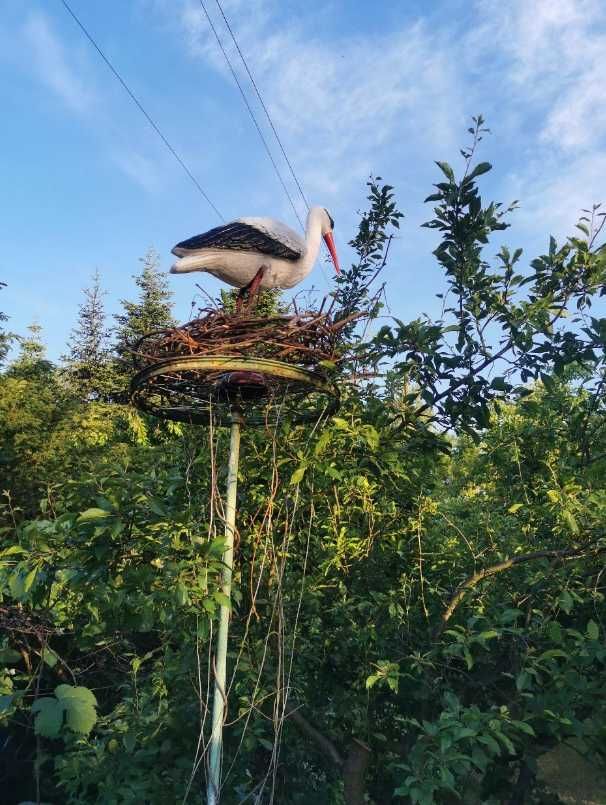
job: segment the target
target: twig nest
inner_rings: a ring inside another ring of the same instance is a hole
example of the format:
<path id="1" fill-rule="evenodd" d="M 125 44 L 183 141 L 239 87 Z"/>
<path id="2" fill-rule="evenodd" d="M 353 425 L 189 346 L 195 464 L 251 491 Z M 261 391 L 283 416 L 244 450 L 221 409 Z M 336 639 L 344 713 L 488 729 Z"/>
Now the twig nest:
<path id="1" fill-rule="evenodd" d="M 140 340 L 133 351 L 141 368 L 162 360 L 184 356 L 211 356 L 216 355 L 244 357 L 268 358 L 314 369 L 339 363 L 344 355 L 341 334 L 343 328 L 360 314 L 335 321 L 330 314 L 315 311 L 298 313 L 293 315 L 279 314 L 264 317 L 250 313 L 228 313 L 223 310 L 208 309 L 203 311 L 204 315 L 182 326 L 150 333 Z"/>

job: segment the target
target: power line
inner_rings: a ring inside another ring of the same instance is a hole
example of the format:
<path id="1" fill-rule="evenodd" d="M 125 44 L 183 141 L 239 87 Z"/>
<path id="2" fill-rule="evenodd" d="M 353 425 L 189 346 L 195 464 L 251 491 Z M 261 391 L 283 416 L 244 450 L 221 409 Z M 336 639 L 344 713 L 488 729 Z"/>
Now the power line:
<path id="1" fill-rule="evenodd" d="M 66 0 L 61 0 L 62 4 L 74 20 L 89 41 L 143 115 L 192 182 L 205 200 L 221 220 L 225 220 L 223 216 L 204 190 L 194 175 L 160 129 L 159 127 L 138 99 L 117 70 L 110 61 L 81 21 L 72 9 Z"/>
<path id="2" fill-rule="evenodd" d="M 251 118 L 282 187 L 289 201 L 294 213 L 302 228 L 304 227 L 291 195 L 284 181 L 272 154 L 266 139 L 258 123 L 235 70 L 219 35 L 204 3 L 204 0 L 198 0 L 201 6 L 208 22 L 220 48 L 234 80 L 245 104 Z"/>
<path id="3" fill-rule="evenodd" d="M 264 112 L 270 126 L 280 148 L 280 149 L 305 205 L 309 209 L 309 204 L 292 165 L 287 155 L 280 137 L 277 131 L 255 80 L 239 45 L 235 35 L 222 7 L 220 0 L 215 0 L 221 14 L 249 78 Z"/>
<path id="4" fill-rule="evenodd" d="M 221 14 L 242 62 L 259 101 L 278 144 L 295 183 L 308 211 L 310 206 L 300 182 L 288 157 L 281 139 L 278 133 L 256 82 L 249 67 L 230 24 L 222 7 L 220 0 L 215 0 Z M 324 268 L 320 262 L 320 267 L 325 280 L 328 282 Z M 323 243 L 324 253 L 328 256 L 330 256 L 326 247 Z M 296 215 L 303 229 L 304 228 L 300 217 Z M 292 199 L 291 206 L 293 206 Z"/>

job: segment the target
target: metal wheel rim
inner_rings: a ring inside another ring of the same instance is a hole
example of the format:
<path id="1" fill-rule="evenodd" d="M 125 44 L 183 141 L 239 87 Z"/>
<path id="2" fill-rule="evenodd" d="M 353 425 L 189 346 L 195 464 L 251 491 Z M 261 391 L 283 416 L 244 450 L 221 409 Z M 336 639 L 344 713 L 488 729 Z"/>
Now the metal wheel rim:
<path id="1" fill-rule="evenodd" d="M 165 359 L 144 368 L 131 380 L 130 393 L 131 402 L 142 411 L 166 419 L 193 424 L 208 425 L 210 421 L 212 400 L 209 396 L 208 409 L 196 404 L 172 406 L 154 401 L 155 384 L 157 380 L 169 374 L 186 378 L 187 373 L 198 372 L 204 373 L 199 384 L 202 388 L 204 377 L 216 372 L 252 372 L 261 374 L 283 391 L 283 400 L 289 396 L 289 388 L 294 389 L 299 396 L 305 395 L 308 402 L 312 394 L 317 395 L 319 400 L 324 400 L 324 406 L 317 405 L 309 410 L 294 411 L 290 409 L 284 419 L 293 422 L 304 422 L 317 421 L 320 416 L 333 414 L 339 408 L 339 394 L 335 385 L 317 372 L 277 360 L 225 355 L 202 356 L 192 355 Z M 265 415 L 247 412 L 246 402 L 237 405 L 238 416 L 248 425 L 256 426 L 274 424 L 280 417 L 275 401 L 268 397 Z M 234 418 L 233 410 L 227 410 L 227 406 L 217 403 L 212 414 L 214 424 L 231 424 Z M 195 387 L 195 380 L 189 380 L 191 387 Z M 166 397 L 168 403 L 170 393 Z"/>

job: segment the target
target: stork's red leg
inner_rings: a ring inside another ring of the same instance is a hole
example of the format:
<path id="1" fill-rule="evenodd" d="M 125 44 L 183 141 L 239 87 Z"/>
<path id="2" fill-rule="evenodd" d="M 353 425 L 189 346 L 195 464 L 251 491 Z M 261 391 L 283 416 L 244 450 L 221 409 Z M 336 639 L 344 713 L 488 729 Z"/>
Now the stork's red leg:
<path id="1" fill-rule="evenodd" d="M 250 283 L 241 289 L 236 300 L 236 311 L 240 312 L 242 309 L 243 302 L 246 297 L 250 304 L 250 302 L 254 296 L 258 295 L 261 282 L 268 266 L 262 265 L 257 272 Z"/>
<path id="2" fill-rule="evenodd" d="M 248 287 L 248 291 L 249 299 L 253 297 L 258 294 L 261 282 L 264 276 L 267 267 L 264 265 L 262 265 L 251 282 Z"/>

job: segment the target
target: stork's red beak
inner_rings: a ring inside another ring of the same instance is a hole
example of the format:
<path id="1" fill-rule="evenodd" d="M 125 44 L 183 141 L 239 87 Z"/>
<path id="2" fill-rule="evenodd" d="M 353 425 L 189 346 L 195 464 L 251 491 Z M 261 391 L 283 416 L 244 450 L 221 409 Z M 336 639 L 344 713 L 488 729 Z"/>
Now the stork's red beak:
<path id="1" fill-rule="evenodd" d="M 328 232 L 324 235 L 324 239 L 331 256 L 337 274 L 341 273 L 340 272 L 340 268 L 334 240 L 332 232 Z"/>

